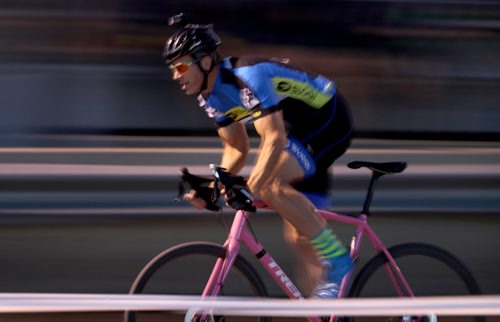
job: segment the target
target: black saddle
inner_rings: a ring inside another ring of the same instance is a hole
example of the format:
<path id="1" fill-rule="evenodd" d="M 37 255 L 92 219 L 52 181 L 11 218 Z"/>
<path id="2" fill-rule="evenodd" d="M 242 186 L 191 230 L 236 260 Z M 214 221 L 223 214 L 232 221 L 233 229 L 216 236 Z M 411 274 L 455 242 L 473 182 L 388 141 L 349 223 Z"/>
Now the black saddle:
<path id="1" fill-rule="evenodd" d="M 380 174 L 391 174 L 400 173 L 404 171 L 407 166 L 407 162 L 376 162 L 356 161 L 348 163 L 348 167 L 352 169 L 358 169 L 362 167 L 370 168 L 369 169 Z"/>

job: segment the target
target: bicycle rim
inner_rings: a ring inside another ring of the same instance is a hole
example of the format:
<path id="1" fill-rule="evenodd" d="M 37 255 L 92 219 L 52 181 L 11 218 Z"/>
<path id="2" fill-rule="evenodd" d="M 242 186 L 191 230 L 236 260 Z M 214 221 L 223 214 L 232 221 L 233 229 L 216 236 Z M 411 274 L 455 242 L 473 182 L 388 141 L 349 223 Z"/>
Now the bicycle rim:
<path id="1" fill-rule="evenodd" d="M 138 275 L 131 288 L 130 294 L 158 294 L 181 295 L 200 295 L 202 292 L 214 265 L 218 258 L 225 258 L 226 250 L 218 244 L 199 242 L 182 244 L 168 249 L 151 260 Z M 238 256 L 228 278 L 222 288 L 221 295 L 232 296 L 259 296 L 264 297 L 268 295 L 267 291 L 260 277 L 251 264 L 242 257 Z M 124 322 L 160 321 L 184 321 L 185 312 L 131 312 L 125 312 Z M 270 321 L 269 318 L 217 316 L 210 316 L 203 321 L 224 321 L 228 322 L 235 321 Z M 196 317 L 193 321 L 197 321 Z"/>
<path id="2" fill-rule="evenodd" d="M 409 243 L 392 247 L 388 250 L 394 258 L 416 296 L 476 295 L 482 293 L 474 277 L 464 264 L 452 254 L 441 248 L 432 245 L 420 243 Z M 391 297 L 398 296 L 386 270 L 387 257 L 381 252 L 368 262 L 361 270 L 353 282 L 349 295 L 351 297 Z M 430 321 L 431 317 L 398 316 L 398 317 L 364 318 L 347 318 L 343 321 L 368 321 L 372 322 L 385 321 Z M 438 321 L 443 322 L 449 321 L 468 322 L 485 322 L 484 317 L 446 316 L 439 316 Z"/>

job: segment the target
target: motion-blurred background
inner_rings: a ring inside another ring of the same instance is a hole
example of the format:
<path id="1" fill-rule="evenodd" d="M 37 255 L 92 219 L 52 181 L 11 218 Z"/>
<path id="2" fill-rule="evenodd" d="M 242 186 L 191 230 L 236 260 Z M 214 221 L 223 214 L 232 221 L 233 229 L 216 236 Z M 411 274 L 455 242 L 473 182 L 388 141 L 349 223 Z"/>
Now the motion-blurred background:
<path id="1" fill-rule="evenodd" d="M 161 58 L 162 47 L 170 32 L 167 28 L 167 17 L 178 12 L 189 12 L 195 22 L 214 23 L 224 42 L 222 50 L 225 55 L 257 54 L 291 58 L 295 63 L 334 78 L 351 103 L 359 134 L 424 134 L 428 137 L 479 137 L 483 139 L 498 138 L 500 118 L 500 2 L 493 0 L 339 0 L 324 1 L 264 0 L 242 1 L 77 0 L 65 1 L 58 0 L 16 1 L 5 0 L 0 3 L 0 131 L 4 133 L 34 131 L 90 132 L 197 130 L 210 129 L 212 125 L 196 107 L 193 98 L 183 97 Z"/>
<path id="2" fill-rule="evenodd" d="M 220 149 L 213 126 L 193 97 L 185 97 L 161 60 L 163 45 L 171 31 L 167 27 L 167 17 L 180 12 L 190 13 L 196 23 L 213 23 L 223 40 L 223 55 L 255 54 L 290 58 L 294 63 L 333 78 L 350 103 L 357 128 L 353 147 L 334 169 L 334 208 L 340 210 L 359 212 L 369 173 L 348 171 L 344 163 L 357 159 L 380 161 L 408 160 L 407 172 L 384 180 L 374 199 L 374 225 L 388 244 L 419 240 L 438 244 L 457 254 L 472 269 L 485 293 L 500 293 L 499 266 L 500 184 L 500 0 L 216 0 L 0 0 L 0 292 L 126 292 L 141 267 L 158 252 L 178 242 L 196 239 L 220 242 L 225 236 L 214 218 L 172 201 L 176 194 L 177 168 L 185 165 L 202 169 L 219 160 Z M 291 257 L 282 241 L 278 216 L 265 215 L 255 219 L 257 233 L 283 267 L 291 270 Z M 350 230 L 337 229 L 347 243 Z"/>

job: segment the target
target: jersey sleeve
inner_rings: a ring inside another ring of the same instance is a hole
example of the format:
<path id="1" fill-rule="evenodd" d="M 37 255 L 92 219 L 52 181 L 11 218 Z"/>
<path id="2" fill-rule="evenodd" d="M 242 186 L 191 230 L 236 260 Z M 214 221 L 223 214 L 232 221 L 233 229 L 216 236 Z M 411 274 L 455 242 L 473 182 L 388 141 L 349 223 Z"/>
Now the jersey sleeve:
<path id="1" fill-rule="evenodd" d="M 265 109 L 275 107 L 286 98 L 290 98 L 304 102 L 313 108 L 319 109 L 327 103 L 333 96 L 335 92 L 335 86 L 333 82 L 320 75 L 313 75 L 297 69 L 290 68 L 284 64 L 269 61 L 253 65 L 238 67 L 234 73 L 243 80 L 248 85 L 260 102 L 260 108 Z"/>
<path id="2" fill-rule="evenodd" d="M 261 109 L 264 109 L 278 105 L 282 98 L 273 91 L 272 74 L 271 66 L 266 63 L 257 64 L 257 65 L 238 67 L 240 68 L 235 69 L 235 73 L 248 87 L 247 92 L 252 94 L 253 104 L 247 107 L 253 108 L 258 104 Z"/>

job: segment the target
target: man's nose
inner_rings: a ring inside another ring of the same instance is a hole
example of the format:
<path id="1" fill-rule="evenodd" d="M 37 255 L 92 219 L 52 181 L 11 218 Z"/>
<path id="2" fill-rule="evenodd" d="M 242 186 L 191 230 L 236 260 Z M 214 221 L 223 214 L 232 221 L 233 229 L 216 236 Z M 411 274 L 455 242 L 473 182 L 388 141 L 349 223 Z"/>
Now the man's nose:
<path id="1" fill-rule="evenodd" d="M 172 74 L 172 76 L 173 80 L 177 80 L 181 77 L 181 73 L 178 72 L 177 69 L 173 69 Z"/>

